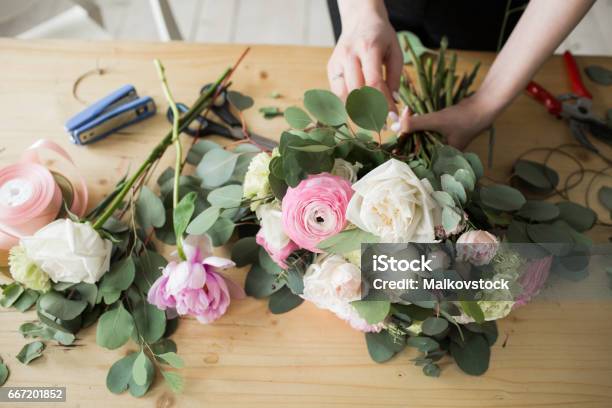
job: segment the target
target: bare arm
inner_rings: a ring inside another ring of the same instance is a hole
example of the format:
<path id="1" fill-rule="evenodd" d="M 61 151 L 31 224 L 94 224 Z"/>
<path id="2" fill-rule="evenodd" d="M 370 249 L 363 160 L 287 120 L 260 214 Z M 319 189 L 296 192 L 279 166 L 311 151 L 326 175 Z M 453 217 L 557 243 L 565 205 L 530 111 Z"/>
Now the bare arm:
<path id="1" fill-rule="evenodd" d="M 419 117 L 414 117 L 411 121 L 410 130 L 435 130 L 445 135 L 450 143 L 460 148 L 465 147 L 476 134 L 488 127 L 497 115 L 511 103 L 514 98 L 522 92 L 529 81 L 540 67 L 584 16 L 596 0 L 532 0 L 528 6 L 507 42 L 499 54 L 478 91 L 471 97 L 459 104 L 441 111 Z"/>

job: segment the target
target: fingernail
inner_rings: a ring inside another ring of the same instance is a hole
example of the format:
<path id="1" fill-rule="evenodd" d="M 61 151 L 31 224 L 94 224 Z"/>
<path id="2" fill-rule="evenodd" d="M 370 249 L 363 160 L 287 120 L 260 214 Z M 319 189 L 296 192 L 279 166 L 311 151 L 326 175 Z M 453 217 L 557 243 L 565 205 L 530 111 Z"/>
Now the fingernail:
<path id="1" fill-rule="evenodd" d="M 388 119 L 392 121 L 392 122 L 396 122 L 400 119 L 399 118 L 396 112 L 390 111 L 388 114 Z"/>

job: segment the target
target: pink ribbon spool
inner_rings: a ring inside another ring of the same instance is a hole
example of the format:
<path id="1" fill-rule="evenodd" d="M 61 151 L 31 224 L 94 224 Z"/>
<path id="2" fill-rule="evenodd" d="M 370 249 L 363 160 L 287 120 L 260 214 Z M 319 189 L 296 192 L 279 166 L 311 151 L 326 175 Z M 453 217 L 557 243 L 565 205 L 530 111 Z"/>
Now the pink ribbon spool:
<path id="1" fill-rule="evenodd" d="M 39 140 L 25 151 L 21 162 L 4 168 L 0 170 L 0 250 L 8 250 L 18 243 L 21 237 L 31 235 L 41 228 L 54 220 L 62 209 L 62 192 L 50 170 L 41 164 L 40 153 L 44 150 L 54 152 L 75 169 L 74 163 L 68 153 L 57 144 L 47 140 Z M 83 216 L 87 207 L 88 195 L 84 179 L 76 172 L 77 182 L 71 182 L 73 193 L 73 198 L 70 210 L 78 216 Z"/>

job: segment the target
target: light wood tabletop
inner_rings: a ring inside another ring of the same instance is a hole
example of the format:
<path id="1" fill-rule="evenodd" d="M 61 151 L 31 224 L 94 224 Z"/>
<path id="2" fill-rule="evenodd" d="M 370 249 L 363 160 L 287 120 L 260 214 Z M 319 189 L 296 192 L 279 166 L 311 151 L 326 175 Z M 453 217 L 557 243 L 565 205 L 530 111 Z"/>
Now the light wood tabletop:
<path id="1" fill-rule="evenodd" d="M 193 320 L 183 320 L 174 338 L 187 365 L 182 371 L 187 383 L 183 395 L 173 395 L 158 378 L 152 392 L 142 399 L 111 394 L 104 385 L 108 367 L 135 345 L 110 352 L 95 345 L 95 329 L 81 332 L 75 348 L 49 345 L 42 358 L 25 367 L 14 358 L 25 341 L 17 331 L 20 324 L 34 318 L 34 314 L 0 310 L 0 354 L 12 371 L 6 386 L 67 386 L 67 407 L 197 407 L 341 407 L 345 406 L 384 407 L 612 407 L 612 301 L 534 302 L 499 322 L 500 338 L 493 348 L 490 370 L 480 378 L 463 374 L 450 360 L 443 360 L 441 378 L 428 378 L 410 360 L 418 355 L 410 348 L 386 364 L 375 364 L 368 356 L 363 336 L 327 312 L 306 303 L 286 315 L 271 315 L 265 301 L 247 299 L 233 302 L 228 313 L 212 325 L 202 325 Z M 25 42 L 0 39 L 0 166 L 15 162 L 23 150 L 40 137 L 58 141 L 72 155 L 89 186 L 93 201 L 102 198 L 129 167 L 133 170 L 170 128 L 165 118 L 166 103 L 152 60 L 159 57 L 165 64 L 169 83 L 177 100 L 189 104 L 196 99 L 201 86 L 213 80 L 240 55 L 244 47 L 227 45 L 69 42 Z M 286 125 L 283 119 L 264 120 L 257 111 L 262 106 L 286 107 L 300 104 L 304 89 L 327 87 L 325 68 L 330 48 L 254 46 L 233 78 L 233 88 L 255 98 L 255 107 L 245 113 L 252 131 L 277 139 Z M 62 126 L 67 118 L 85 107 L 83 101 L 92 102 L 127 82 L 133 84 L 141 95 L 153 96 L 160 110 L 155 117 L 86 148 L 71 145 Z M 532 147 L 549 147 L 573 141 L 567 124 L 550 116 L 543 107 L 523 94 L 496 122 L 494 166 L 486 174 L 497 180 L 508 180 L 514 159 Z M 535 78 L 555 94 L 570 91 L 561 58 L 552 58 Z M 601 116 L 612 103 L 612 90 L 586 81 Z M 462 70 L 480 59 L 486 72 L 495 56 L 483 53 L 460 53 Z M 584 151 L 575 152 L 587 168 L 602 169 L 605 163 Z M 577 164 L 557 156 L 552 163 L 562 176 L 574 171 Z M 487 137 L 482 135 L 469 148 L 487 159 Z M 612 69 L 612 58 L 578 58 L 579 65 L 597 63 Z M 74 98 L 73 83 L 84 73 L 98 67 L 104 74 L 82 78 Z M 600 227 L 590 234 L 597 241 L 607 241 L 611 230 Z M 242 284 L 247 268 L 233 270 L 230 275 Z M 586 185 L 572 192 L 573 198 L 582 202 Z M 161 170 L 172 163 L 173 153 L 167 152 Z M 609 222 L 609 215 L 599 207 L 602 219 Z M 597 205 L 596 187 L 591 202 Z M 276 100 L 271 95 L 274 91 L 282 95 Z M 219 254 L 227 254 L 227 248 L 219 248 Z M 601 146 L 610 155 L 612 149 Z"/>

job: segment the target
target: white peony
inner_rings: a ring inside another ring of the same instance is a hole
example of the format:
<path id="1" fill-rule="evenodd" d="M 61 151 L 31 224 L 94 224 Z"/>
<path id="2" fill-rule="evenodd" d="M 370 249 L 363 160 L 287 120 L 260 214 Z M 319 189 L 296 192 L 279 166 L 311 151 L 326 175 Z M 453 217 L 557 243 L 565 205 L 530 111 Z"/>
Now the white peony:
<path id="1" fill-rule="evenodd" d="M 352 184 L 357 181 L 357 177 L 358 171 L 364 166 L 360 163 L 352 164 L 345 160 L 337 158 L 334 162 L 334 165 L 332 169 L 331 174 L 344 178 Z"/>
<path id="2" fill-rule="evenodd" d="M 244 179 L 243 188 L 243 194 L 244 198 L 255 200 L 251 204 L 251 208 L 253 211 L 261 204 L 263 199 L 271 195 L 271 191 L 269 181 L 269 166 L 272 158 L 278 156 L 278 149 L 274 149 L 271 156 L 268 152 L 262 152 L 256 155 L 250 162 Z"/>
<path id="3" fill-rule="evenodd" d="M 434 228 L 438 219 L 440 210 L 435 201 L 431 196 L 433 190 L 428 180 L 419 180 L 410 167 L 405 163 L 392 158 L 369 173 L 352 186 L 355 192 L 347 208 L 347 219 L 360 228 L 381 238 L 381 242 L 403 243 L 414 242 L 419 243 L 436 241 Z"/>
<path id="4" fill-rule="evenodd" d="M 321 255 L 308 267 L 304 276 L 304 288 L 302 296 L 305 300 L 310 301 L 320 308 L 330 310 L 340 318 L 348 322 L 353 328 L 366 332 L 379 332 L 383 327 L 382 323 L 370 326 L 350 303 L 361 298 L 361 271 L 357 266 L 338 255 Z"/>
<path id="5" fill-rule="evenodd" d="M 275 200 L 274 202 L 260 205 L 256 210 L 256 214 L 260 222 L 262 234 L 269 246 L 275 250 L 279 251 L 286 247 L 290 242 L 290 238 L 284 233 L 282 222 L 282 213 L 280 203 Z"/>
<path id="6" fill-rule="evenodd" d="M 38 265 L 54 282 L 62 282 L 77 283 L 84 282 L 94 284 L 109 270 L 112 245 L 109 240 L 101 238 L 97 231 L 89 224 L 74 222 L 68 219 L 59 219 L 49 224 L 38 231 L 32 236 L 22 238 L 21 243 L 26 252 L 28 258 Z"/>

